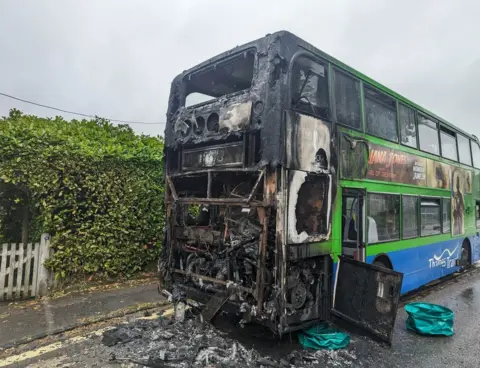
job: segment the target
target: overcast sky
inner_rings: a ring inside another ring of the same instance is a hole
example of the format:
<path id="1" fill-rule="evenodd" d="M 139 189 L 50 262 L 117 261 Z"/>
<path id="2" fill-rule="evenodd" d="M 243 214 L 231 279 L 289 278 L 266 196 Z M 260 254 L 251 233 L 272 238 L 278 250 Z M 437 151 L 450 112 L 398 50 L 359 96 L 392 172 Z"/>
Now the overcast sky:
<path id="1" fill-rule="evenodd" d="M 0 0 L 0 92 L 69 110 L 119 119 L 152 122 L 164 122 L 170 84 L 174 76 L 203 60 L 235 46 L 282 29 L 291 31 L 314 45 L 441 116 L 467 131 L 480 137 L 480 42 L 480 2 L 473 0 L 405 0 L 401 1 L 377 0 L 291 0 L 243 0 L 239 1 L 211 0 L 146 1 L 132 0 L 40 0 L 34 1 Z M 56 112 L 10 100 L 0 96 L 0 116 L 6 115 L 11 107 L 42 116 L 56 116 Z M 132 125 L 136 131 L 148 134 L 163 134 L 164 125 Z M 62 114 L 69 119 L 75 116 Z"/>

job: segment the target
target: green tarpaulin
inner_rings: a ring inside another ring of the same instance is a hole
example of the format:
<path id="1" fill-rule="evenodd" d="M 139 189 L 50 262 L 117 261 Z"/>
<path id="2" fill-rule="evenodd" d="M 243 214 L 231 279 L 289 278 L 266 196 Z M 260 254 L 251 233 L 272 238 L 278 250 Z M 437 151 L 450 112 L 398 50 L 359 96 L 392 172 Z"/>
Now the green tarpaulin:
<path id="1" fill-rule="evenodd" d="M 454 312 L 448 308 L 438 305 L 427 303 L 410 303 L 405 306 L 405 311 L 407 312 L 408 316 L 406 323 L 406 328 L 422 335 L 449 336 L 454 334 L 453 324 L 454 322 Z"/>
<path id="2" fill-rule="evenodd" d="M 350 342 L 350 337 L 348 334 L 341 332 L 329 327 L 327 323 L 323 324 L 317 325 L 303 331 L 299 335 L 299 340 L 303 347 L 317 350 L 322 349 L 335 350 L 344 348 L 348 346 Z"/>

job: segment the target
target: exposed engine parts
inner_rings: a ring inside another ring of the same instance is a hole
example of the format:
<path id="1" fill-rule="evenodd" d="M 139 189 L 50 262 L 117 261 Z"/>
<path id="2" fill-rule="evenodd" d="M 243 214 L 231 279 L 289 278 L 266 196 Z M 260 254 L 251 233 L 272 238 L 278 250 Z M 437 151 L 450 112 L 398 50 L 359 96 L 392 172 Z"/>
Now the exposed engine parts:
<path id="1" fill-rule="evenodd" d="M 328 70 L 313 67 L 315 63 L 304 56 L 293 58 L 298 47 L 290 35 L 286 33 L 270 36 L 226 53 L 179 75 L 172 84 L 165 135 L 165 162 L 166 206 L 168 229 L 168 250 L 159 266 L 168 269 L 160 272 L 161 277 L 185 290 L 194 299 L 229 299 L 222 307 L 235 309 L 246 322 L 255 318 L 280 333 L 298 328 L 307 321 L 324 318 L 329 310 L 331 263 L 329 249 L 321 244 L 330 240 L 335 181 L 336 159 L 331 148 L 333 134 L 328 112 L 323 104 L 312 105 L 327 96 L 315 96 L 316 90 L 325 80 Z M 293 86 L 298 86 L 299 95 L 290 95 Z M 292 74 L 290 60 L 298 64 Z M 299 100 L 292 105 L 290 99 Z"/>
<path id="2" fill-rule="evenodd" d="M 259 241 L 261 230 L 256 209 L 237 207 L 209 206 L 210 208 L 204 211 L 200 208 L 199 215 L 205 212 L 205 216 L 212 216 L 205 226 L 195 224 L 179 228 L 177 240 L 181 250 L 178 267 L 189 275 L 200 274 L 222 281 L 229 281 L 247 288 L 254 289 L 256 281 L 259 249 Z M 192 276 L 191 280 L 201 289 L 215 291 L 218 286 Z M 197 216 L 197 221 L 201 222 L 201 216 Z M 189 215 L 188 210 L 182 213 Z"/>

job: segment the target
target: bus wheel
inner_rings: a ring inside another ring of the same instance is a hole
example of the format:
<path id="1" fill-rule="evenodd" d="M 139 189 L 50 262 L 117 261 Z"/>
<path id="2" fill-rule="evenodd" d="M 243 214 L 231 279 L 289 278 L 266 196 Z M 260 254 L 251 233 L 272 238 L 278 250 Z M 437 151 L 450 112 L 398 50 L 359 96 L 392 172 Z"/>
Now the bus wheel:
<path id="1" fill-rule="evenodd" d="M 461 263 L 462 265 L 460 270 L 463 272 L 464 271 L 469 268 L 471 264 L 470 249 L 470 245 L 469 240 L 465 239 L 462 244 L 461 254 L 460 257 Z"/>

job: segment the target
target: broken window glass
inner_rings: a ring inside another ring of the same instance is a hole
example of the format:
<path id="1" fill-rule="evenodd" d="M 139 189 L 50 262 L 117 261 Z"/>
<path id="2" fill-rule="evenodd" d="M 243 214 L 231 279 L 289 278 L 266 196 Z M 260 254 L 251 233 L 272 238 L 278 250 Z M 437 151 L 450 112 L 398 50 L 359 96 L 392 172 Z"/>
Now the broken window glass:
<path id="1" fill-rule="evenodd" d="M 187 75 L 184 80 L 186 91 L 185 95 L 186 99 L 190 105 L 204 102 L 210 99 L 216 99 L 222 96 L 233 93 L 242 91 L 251 87 L 254 73 L 254 66 L 255 54 L 253 50 L 236 55 L 225 60 L 211 65 Z"/>
<path id="2" fill-rule="evenodd" d="M 480 147 L 477 142 L 473 141 L 471 141 L 472 154 L 473 158 L 473 163 L 476 168 L 480 168 Z"/>
<path id="3" fill-rule="evenodd" d="M 421 236 L 440 234 L 441 232 L 441 220 L 440 203 L 440 199 L 430 198 L 422 198 L 421 203 Z"/>
<path id="4" fill-rule="evenodd" d="M 399 104 L 399 118 L 401 139 L 401 143 L 408 146 L 415 148 L 417 147 L 417 135 L 415 119 L 415 111 L 412 109 L 402 104 Z"/>
<path id="5" fill-rule="evenodd" d="M 400 223 L 399 225 L 400 217 L 400 195 L 378 194 L 373 193 L 368 195 L 368 222 L 369 226 L 376 225 L 376 228 L 379 242 L 398 240 L 400 237 Z M 369 239 L 369 244 L 372 244 L 371 239 Z M 371 234 L 369 230 L 368 234 Z"/>
<path id="6" fill-rule="evenodd" d="M 471 166 L 472 165 L 472 161 L 470 149 L 469 139 L 466 137 L 462 135 L 458 134 L 457 137 L 458 143 L 459 159 L 461 163 Z"/>
<path id="7" fill-rule="evenodd" d="M 457 153 L 457 143 L 455 133 L 441 126 L 440 136 L 441 140 L 442 157 L 444 157 L 456 161 L 458 160 Z"/>
<path id="8" fill-rule="evenodd" d="M 403 234 L 403 239 L 418 237 L 418 197 L 410 196 L 402 196 L 402 206 L 403 212 L 402 211 Z"/>
<path id="9" fill-rule="evenodd" d="M 335 102 L 336 114 L 338 123 L 346 125 L 357 129 L 361 129 L 361 114 L 360 91 L 360 85 L 358 81 L 335 69 Z"/>
<path id="10" fill-rule="evenodd" d="M 437 127 L 437 123 L 434 121 L 418 113 L 418 125 L 420 144 L 420 150 L 431 153 L 439 156 L 439 141 Z"/>
<path id="11" fill-rule="evenodd" d="M 295 62 L 292 73 L 292 108 L 296 110 L 304 113 L 322 118 L 329 119 L 329 107 L 328 86 L 327 69 L 326 65 L 320 64 L 307 57 L 299 57 Z"/>
<path id="12" fill-rule="evenodd" d="M 384 94 L 367 86 L 364 86 L 366 129 L 367 133 L 375 136 L 393 141 L 398 141 L 396 110 L 396 104 L 395 100 Z"/>

